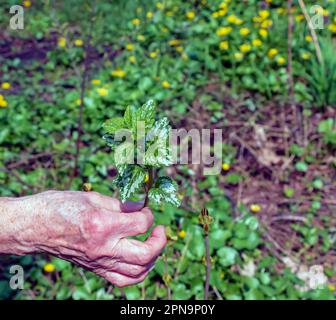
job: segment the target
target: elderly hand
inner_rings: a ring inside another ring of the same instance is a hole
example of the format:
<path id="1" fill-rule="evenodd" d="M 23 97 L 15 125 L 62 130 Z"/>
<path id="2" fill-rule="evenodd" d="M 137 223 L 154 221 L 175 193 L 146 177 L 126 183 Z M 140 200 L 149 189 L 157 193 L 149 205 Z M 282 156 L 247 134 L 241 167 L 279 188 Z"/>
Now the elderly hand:
<path id="1" fill-rule="evenodd" d="M 127 237 L 146 233 L 153 223 L 153 216 L 149 208 L 141 209 L 141 205 L 133 203 L 123 205 L 120 201 L 94 192 L 49 191 L 37 195 L 20 198 L 0 198 L 0 253 L 21 255 L 38 252 L 45 252 L 75 263 L 105 278 L 112 283 L 120 287 L 135 284 L 144 280 L 167 242 L 163 225 L 155 227 L 146 241 L 141 242 Z"/>

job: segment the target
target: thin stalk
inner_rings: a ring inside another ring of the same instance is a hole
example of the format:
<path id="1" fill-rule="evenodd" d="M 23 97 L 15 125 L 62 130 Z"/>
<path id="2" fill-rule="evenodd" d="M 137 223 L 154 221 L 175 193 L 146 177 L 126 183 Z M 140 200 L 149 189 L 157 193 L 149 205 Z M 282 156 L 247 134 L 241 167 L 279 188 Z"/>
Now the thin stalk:
<path id="1" fill-rule="evenodd" d="M 209 241 L 209 237 L 208 232 L 206 232 L 205 236 L 205 240 L 206 258 L 206 275 L 205 288 L 204 299 L 207 300 L 208 300 L 209 294 L 210 281 L 211 265 L 210 248 Z"/>
<path id="2" fill-rule="evenodd" d="M 150 189 L 152 188 L 154 180 L 155 175 L 155 171 L 152 167 L 148 172 L 148 180 L 146 186 L 146 196 L 144 204 L 144 207 L 147 207 L 149 203 L 149 197 L 148 197 Z"/>

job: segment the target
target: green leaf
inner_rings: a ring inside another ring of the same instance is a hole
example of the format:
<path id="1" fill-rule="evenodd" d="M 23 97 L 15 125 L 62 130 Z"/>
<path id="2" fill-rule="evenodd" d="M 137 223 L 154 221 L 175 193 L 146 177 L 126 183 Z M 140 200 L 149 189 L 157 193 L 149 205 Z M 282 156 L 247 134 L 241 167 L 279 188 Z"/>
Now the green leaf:
<path id="1" fill-rule="evenodd" d="M 160 204 L 163 202 L 166 202 L 176 206 L 180 206 L 180 201 L 177 195 L 177 188 L 176 184 L 171 178 L 167 177 L 161 177 L 157 179 L 157 180 L 154 187 L 150 190 L 148 195 L 150 200 L 154 201 L 155 203 Z"/>
<path id="2" fill-rule="evenodd" d="M 222 266 L 226 267 L 230 266 L 234 264 L 238 255 L 238 253 L 234 248 L 228 247 L 223 247 L 217 251 L 217 255 L 220 257 L 219 261 Z"/>
<path id="3" fill-rule="evenodd" d="M 126 126 L 128 129 L 132 129 L 133 125 L 133 121 L 136 121 L 136 115 L 135 108 L 132 106 L 127 106 L 127 107 L 124 114 L 124 122 Z"/>
<path id="4" fill-rule="evenodd" d="M 297 162 L 295 165 L 296 170 L 300 171 L 301 172 L 307 172 L 308 168 L 308 165 L 304 162 Z"/>
<path id="5" fill-rule="evenodd" d="M 125 128 L 125 123 L 123 118 L 119 117 L 111 119 L 110 119 L 106 121 L 103 125 L 104 130 L 109 134 L 115 134 L 115 132 L 121 129 Z"/>
<path id="6" fill-rule="evenodd" d="M 127 167 L 122 174 L 119 174 L 115 181 L 115 182 L 118 187 L 120 191 L 120 196 L 122 200 L 123 201 L 124 201 L 131 197 L 139 188 L 143 183 L 146 175 L 146 173 L 144 169 L 137 165 L 128 165 Z"/>
<path id="7" fill-rule="evenodd" d="M 156 106 L 153 100 L 149 100 L 137 110 L 136 115 L 136 120 L 139 121 L 144 121 L 146 129 L 150 129 L 154 124 L 155 120 L 155 114 Z"/>

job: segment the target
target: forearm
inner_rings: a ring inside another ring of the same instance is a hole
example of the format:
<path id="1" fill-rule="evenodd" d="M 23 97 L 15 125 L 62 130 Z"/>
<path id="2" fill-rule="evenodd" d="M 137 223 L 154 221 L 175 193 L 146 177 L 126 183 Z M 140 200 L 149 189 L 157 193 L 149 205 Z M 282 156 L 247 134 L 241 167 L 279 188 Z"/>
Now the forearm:
<path id="1" fill-rule="evenodd" d="M 0 198 L 0 254 L 8 254 L 21 255 L 35 252 L 36 250 L 35 243 L 36 245 L 37 238 L 43 234 L 43 226 L 38 226 L 39 222 L 39 207 L 38 200 L 33 197 L 23 197 L 21 198 Z M 37 228 L 40 228 L 40 233 L 36 234 Z"/>

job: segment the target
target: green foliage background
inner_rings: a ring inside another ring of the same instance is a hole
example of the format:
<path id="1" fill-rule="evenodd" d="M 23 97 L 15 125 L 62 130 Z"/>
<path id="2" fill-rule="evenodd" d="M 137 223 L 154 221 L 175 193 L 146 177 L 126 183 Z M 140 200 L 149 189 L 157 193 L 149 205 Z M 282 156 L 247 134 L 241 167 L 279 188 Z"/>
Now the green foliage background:
<path id="1" fill-rule="evenodd" d="M 102 139 L 102 125 L 106 119 L 122 115 L 126 104 L 140 105 L 152 97 L 161 106 L 156 118 L 167 116 L 175 127 L 195 116 L 192 110 L 196 101 L 200 101 L 209 116 L 207 126 L 219 127 L 227 122 L 225 115 L 240 116 L 239 107 L 231 110 L 216 94 L 201 91 L 206 86 L 219 85 L 225 96 L 236 101 L 256 116 L 271 101 L 280 106 L 288 100 L 287 49 L 287 14 L 285 1 L 214 1 L 95 1 L 74 0 L 66 1 L 33 1 L 25 10 L 25 30 L 15 31 L 8 29 L 9 7 L 17 2 L 2 0 L 0 8 L 0 83 L 11 83 L 10 89 L 0 89 L 0 93 L 9 105 L 0 109 L 0 196 L 21 196 L 49 189 L 65 189 L 80 190 L 84 182 L 90 182 L 94 190 L 112 196 L 119 196 L 110 185 L 114 171 L 109 150 Z M 223 184 L 236 187 L 245 175 L 234 168 L 218 176 L 192 178 L 198 173 L 192 167 L 180 166 L 169 172 L 179 183 L 180 195 L 188 205 L 177 209 L 169 205 L 154 207 L 156 223 L 170 226 L 170 242 L 149 277 L 141 284 L 120 290 L 101 279 L 62 260 L 44 256 L 1 259 L 0 297 L 20 299 L 167 299 L 202 299 L 204 295 L 205 253 L 203 231 L 198 222 L 199 210 L 204 202 L 214 219 L 210 233 L 212 265 L 211 280 L 211 299 L 334 299 L 334 269 L 325 268 L 330 284 L 321 289 L 303 292 L 297 289 L 302 282 L 275 256 L 272 243 L 265 240 L 259 217 L 244 204 L 236 208 L 224 190 Z M 328 12 L 325 28 L 317 33 L 323 41 L 324 70 L 316 60 L 314 44 L 309 40 L 307 25 L 296 2 L 293 14 L 296 23 L 293 38 L 293 71 L 295 78 L 295 99 L 305 116 L 332 110 L 315 125 L 322 157 L 332 157 L 335 153 L 335 51 L 333 46 L 336 2 L 327 1 L 322 3 Z M 312 225 L 321 205 L 319 195 L 324 185 L 315 180 L 305 182 L 316 194 L 307 213 L 307 223 L 294 223 L 292 228 L 298 232 L 303 252 L 299 257 L 306 261 L 305 252 L 317 246 L 320 253 L 335 255 L 334 221 L 327 217 L 322 226 Z M 83 130 L 79 162 L 79 175 L 71 180 L 76 146 L 81 84 L 84 66 L 85 49 L 88 53 L 89 79 L 84 99 Z M 293 143 L 289 151 L 294 160 L 291 169 L 304 175 L 315 160 L 310 154 L 314 144 L 303 147 Z M 22 263 L 26 272 L 25 290 L 15 293 L 8 288 L 8 266 L 14 262 Z M 225 162 L 233 166 L 239 155 L 235 144 L 226 144 L 223 150 Z M 272 23 L 263 28 L 252 18 L 261 16 L 260 10 L 267 10 Z M 240 271 L 250 260 L 257 266 L 253 275 L 243 275 Z M 217 35 L 220 27 L 233 28 L 227 36 Z M 48 273 L 43 268 L 48 261 L 55 266 L 55 272 Z M 240 17 L 242 24 L 228 22 L 228 16 Z M 284 190 L 284 197 L 293 198 L 294 189 Z M 228 41 L 228 50 L 219 49 L 222 41 Z M 249 35 L 243 36 L 239 30 L 244 27 L 249 29 Z M 261 39 L 262 45 L 251 45 L 254 39 Z M 266 38 L 260 35 L 260 29 L 268 30 Z M 250 46 L 246 53 L 240 46 L 244 44 Z M 336 169 L 334 160 L 326 165 Z M 76 45 L 76 39 L 82 40 L 84 45 Z M 278 50 L 274 57 L 269 51 L 273 49 Z"/>

